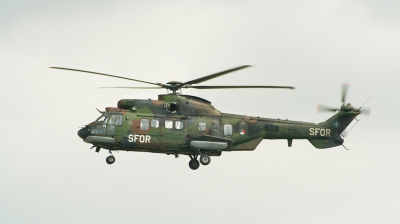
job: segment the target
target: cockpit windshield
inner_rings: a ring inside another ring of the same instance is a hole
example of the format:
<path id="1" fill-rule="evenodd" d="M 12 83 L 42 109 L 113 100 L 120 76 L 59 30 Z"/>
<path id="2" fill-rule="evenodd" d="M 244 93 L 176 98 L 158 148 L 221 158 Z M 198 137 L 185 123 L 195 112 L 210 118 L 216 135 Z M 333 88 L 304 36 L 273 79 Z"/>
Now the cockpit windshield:
<path id="1" fill-rule="evenodd" d="M 116 125 L 122 125 L 122 114 L 108 113 L 104 113 L 94 121 L 96 122 L 94 123 L 100 123 L 107 124 L 107 121 L 109 124 Z"/>
<path id="2" fill-rule="evenodd" d="M 91 134 L 96 135 L 114 135 L 116 131 L 116 126 L 120 129 L 123 123 L 123 121 L 122 117 L 123 117 L 122 113 L 114 113 L 106 112 L 108 113 L 103 113 L 100 117 L 96 119 L 94 123 L 91 127 Z"/>
<path id="3" fill-rule="evenodd" d="M 107 113 L 103 113 L 99 118 L 97 118 L 95 122 L 98 122 L 107 123 L 107 122 L 109 115 Z"/>

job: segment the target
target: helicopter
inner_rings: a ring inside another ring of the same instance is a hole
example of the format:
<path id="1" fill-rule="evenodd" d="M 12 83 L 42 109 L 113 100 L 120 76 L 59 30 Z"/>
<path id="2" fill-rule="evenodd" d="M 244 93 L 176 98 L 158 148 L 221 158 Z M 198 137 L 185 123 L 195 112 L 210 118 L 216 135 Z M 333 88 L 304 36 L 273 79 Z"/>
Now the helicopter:
<path id="1" fill-rule="evenodd" d="M 59 67 L 51 67 L 49 68 L 88 73 L 139 82 L 154 85 L 150 87 L 103 87 L 107 88 L 160 89 L 167 89 L 168 93 L 158 95 L 158 100 L 144 99 L 123 99 L 119 100 L 116 107 L 108 107 L 103 111 L 97 110 L 102 114 L 97 119 L 80 129 L 77 134 L 85 142 L 93 145 L 97 153 L 102 149 L 108 150 L 110 154 L 106 159 L 107 164 L 113 164 L 116 160 L 112 153 L 115 150 L 157 153 L 173 155 L 177 158 L 181 155 L 186 155 L 190 157 L 189 166 L 192 170 L 197 170 L 201 165 L 205 166 L 210 164 L 212 156 L 221 156 L 222 152 L 253 151 L 263 139 L 286 139 L 288 147 L 292 147 L 293 139 L 307 139 L 315 148 L 322 149 L 340 146 L 345 147 L 342 133 L 348 125 L 362 113 L 368 114 L 368 110 L 361 109 L 364 104 L 359 108 L 354 107 L 349 103 L 344 103 L 347 91 L 347 83 L 342 86 L 341 107 L 335 108 L 318 105 L 320 111 L 337 112 L 324 122 L 317 123 L 275 119 L 233 114 L 223 113 L 216 109 L 208 100 L 195 96 L 181 94 L 181 89 L 193 88 L 198 89 L 268 88 L 295 89 L 291 86 L 246 86 L 242 85 L 234 86 L 209 86 L 195 85 L 248 67 L 248 64 L 185 82 L 173 81 L 166 83 L 156 83 L 102 73 Z"/>

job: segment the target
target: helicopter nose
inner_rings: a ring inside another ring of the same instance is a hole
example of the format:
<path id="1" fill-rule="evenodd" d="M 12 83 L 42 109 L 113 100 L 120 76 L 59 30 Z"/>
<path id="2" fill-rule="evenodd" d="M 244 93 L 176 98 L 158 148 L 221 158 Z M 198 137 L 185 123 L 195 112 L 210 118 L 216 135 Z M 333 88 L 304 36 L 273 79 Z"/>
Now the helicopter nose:
<path id="1" fill-rule="evenodd" d="M 87 126 L 81 129 L 77 132 L 78 136 L 84 140 L 85 140 L 87 136 L 89 136 L 90 133 Z"/>

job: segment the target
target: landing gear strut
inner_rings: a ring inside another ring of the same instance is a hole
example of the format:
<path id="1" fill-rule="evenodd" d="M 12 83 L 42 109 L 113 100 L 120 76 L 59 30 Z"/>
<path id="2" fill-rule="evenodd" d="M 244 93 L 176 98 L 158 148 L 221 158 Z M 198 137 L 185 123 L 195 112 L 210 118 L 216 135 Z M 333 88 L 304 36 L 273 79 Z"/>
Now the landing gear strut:
<path id="1" fill-rule="evenodd" d="M 199 168 L 201 162 L 202 165 L 206 165 L 210 164 L 211 160 L 210 156 L 206 154 L 201 154 L 199 160 L 197 159 L 199 155 L 190 155 L 188 156 L 192 159 L 189 162 L 189 167 L 193 170 L 195 170 Z M 199 161 L 200 159 L 200 163 Z"/>
<path id="2" fill-rule="evenodd" d="M 191 159 L 189 163 L 189 167 L 193 170 L 195 170 L 199 168 L 200 164 L 198 160 L 197 159 L 198 155 L 189 155 L 189 156 Z"/>
<path id="3" fill-rule="evenodd" d="M 112 154 L 110 150 L 110 157 L 109 155 L 106 159 L 107 164 L 111 164 L 110 165 L 114 163 L 115 162 L 115 158 Z"/>

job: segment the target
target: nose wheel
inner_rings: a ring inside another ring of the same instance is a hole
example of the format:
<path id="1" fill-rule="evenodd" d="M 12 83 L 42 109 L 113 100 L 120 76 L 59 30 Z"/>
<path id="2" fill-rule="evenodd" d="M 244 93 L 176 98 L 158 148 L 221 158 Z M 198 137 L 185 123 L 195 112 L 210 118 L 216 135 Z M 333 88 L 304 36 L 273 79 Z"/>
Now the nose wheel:
<path id="1" fill-rule="evenodd" d="M 111 155 L 106 158 L 106 162 L 111 165 L 112 164 L 115 162 L 115 157 L 112 155 Z"/>
<path id="2" fill-rule="evenodd" d="M 112 154 L 110 150 L 110 154 L 106 159 L 107 164 L 111 164 L 110 165 L 114 163 L 115 162 L 115 158 Z"/>

